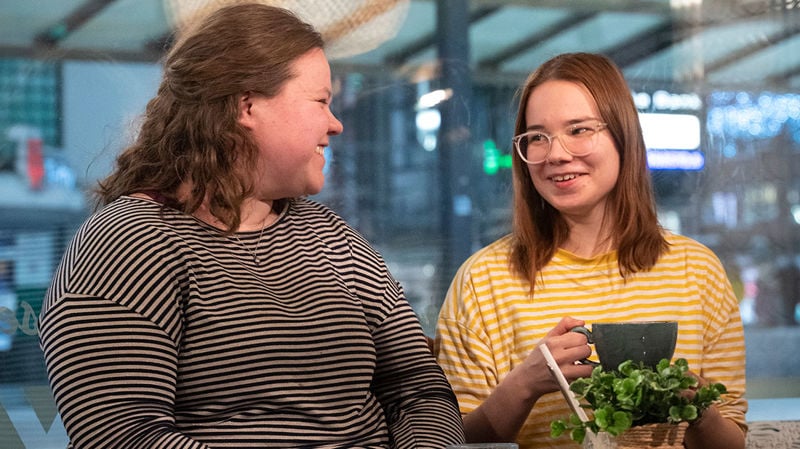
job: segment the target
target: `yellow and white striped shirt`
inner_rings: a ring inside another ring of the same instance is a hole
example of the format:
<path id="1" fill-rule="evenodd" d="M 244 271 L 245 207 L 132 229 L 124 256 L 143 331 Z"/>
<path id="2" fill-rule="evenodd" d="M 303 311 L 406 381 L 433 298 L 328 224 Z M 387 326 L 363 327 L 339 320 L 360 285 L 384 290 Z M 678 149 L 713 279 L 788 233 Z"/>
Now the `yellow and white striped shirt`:
<path id="1" fill-rule="evenodd" d="M 737 301 L 720 261 L 710 249 L 684 236 L 668 234 L 669 250 L 650 271 L 637 273 L 625 280 L 619 275 L 617 253 L 613 252 L 587 259 L 559 249 L 539 275 L 534 293 L 530 294 L 529 283 L 510 271 L 511 237 L 506 236 L 478 251 L 462 265 L 453 281 L 441 310 L 437 326 L 438 359 L 457 395 L 462 413 L 466 414 L 477 408 L 491 393 L 509 371 L 523 361 L 553 327 L 566 315 L 591 323 L 604 321 L 663 320 L 679 321 L 679 332 L 674 358 L 686 358 L 691 370 L 710 381 L 724 383 L 729 391 L 718 406 L 722 415 L 745 427 L 745 354 L 743 330 Z M 574 448 L 578 446 L 565 435 L 556 440 L 549 436 L 551 420 L 568 417 L 570 412 L 564 399 L 558 391 L 544 396 L 536 403 L 518 437 L 519 448 Z"/>

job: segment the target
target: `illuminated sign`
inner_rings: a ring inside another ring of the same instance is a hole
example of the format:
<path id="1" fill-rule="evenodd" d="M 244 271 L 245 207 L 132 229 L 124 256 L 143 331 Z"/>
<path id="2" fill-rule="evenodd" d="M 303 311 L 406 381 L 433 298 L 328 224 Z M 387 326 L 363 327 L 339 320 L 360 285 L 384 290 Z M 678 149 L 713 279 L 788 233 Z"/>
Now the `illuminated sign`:
<path id="1" fill-rule="evenodd" d="M 701 151 L 653 150 L 648 150 L 647 155 L 648 167 L 651 169 L 674 170 L 701 170 L 704 166 L 704 157 Z"/>
<path id="2" fill-rule="evenodd" d="M 504 154 L 498 149 L 496 143 L 490 139 L 483 142 L 484 153 L 483 164 L 483 169 L 486 174 L 491 175 L 497 174 L 500 169 L 510 169 L 512 165 L 512 156 L 509 154 Z"/>
<path id="3" fill-rule="evenodd" d="M 642 110 L 667 111 L 701 111 L 703 104 L 701 98 L 696 93 L 686 93 L 680 94 L 672 93 L 662 90 L 658 90 L 651 94 L 644 92 L 631 92 L 637 109 Z"/>
<path id="4" fill-rule="evenodd" d="M 700 121 L 697 116 L 685 114 L 672 114 L 640 113 L 639 117 L 643 132 L 646 146 L 649 149 L 680 150 L 697 150 L 700 146 Z"/>
<path id="5" fill-rule="evenodd" d="M 662 170 L 701 170 L 704 166 L 704 154 L 700 151 L 701 137 L 700 119 L 695 115 L 688 114 L 640 113 L 639 116 L 647 152 L 648 168 Z"/>

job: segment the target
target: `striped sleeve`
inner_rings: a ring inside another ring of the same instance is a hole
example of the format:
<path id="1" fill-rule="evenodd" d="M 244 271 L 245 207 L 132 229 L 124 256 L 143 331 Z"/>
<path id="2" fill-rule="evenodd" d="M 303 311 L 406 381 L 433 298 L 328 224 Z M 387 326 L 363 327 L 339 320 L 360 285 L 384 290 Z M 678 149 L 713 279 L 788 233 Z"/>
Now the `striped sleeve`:
<path id="1" fill-rule="evenodd" d="M 406 301 L 401 301 L 382 324 L 375 334 L 378 367 L 374 382 L 376 394 L 384 406 L 390 431 L 396 448 L 426 448 L 441 447 L 451 443 L 463 441 L 463 431 L 455 397 L 442 371 L 430 353 L 413 311 Z"/>
<path id="2" fill-rule="evenodd" d="M 366 271 L 356 270 L 354 288 L 362 299 L 367 314 L 375 325 L 373 333 L 377 358 L 373 388 L 385 411 L 393 447 L 398 449 L 439 448 L 464 441 L 462 422 L 455 396 L 443 372 L 430 352 L 417 316 L 405 298 L 401 287 L 390 274 L 383 260 L 358 233 L 352 232 L 350 238 L 353 243 L 354 258 L 361 267 L 371 267 Z"/>
<path id="3" fill-rule="evenodd" d="M 193 441 L 175 430 L 173 413 L 176 379 L 177 349 L 174 343 L 163 331 L 148 320 L 118 304 L 99 298 L 68 295 L 62 298 L 43 318 L 40 324 L 40 337 L 52 389 L 62 415 L 62 419 L 75 449 L 122 447 L 133 449 L 158 448 L 204 449 L 206 445 Z"/>
<path id="4" fill-rule="evenodd" d="M 723 383 L 728 391 L 723 397 L 718 407 L 722 416 L 735 422 L 743 431 L 747 431 L 746 412 L 748 408 L 745 396 L 745 370 L 746 364 L 744 346 L 744 331 L 737 300 L 723 266 L 715 254 L 702 245 L 688 245 L 692 260 L 696 260 L 696 269 L 689 275 L 697 284 L 703 298 L 703 348 L 697 356 L 701 359 L 694 364 L 700 367 L 698 374 L 709 381 Z"/>

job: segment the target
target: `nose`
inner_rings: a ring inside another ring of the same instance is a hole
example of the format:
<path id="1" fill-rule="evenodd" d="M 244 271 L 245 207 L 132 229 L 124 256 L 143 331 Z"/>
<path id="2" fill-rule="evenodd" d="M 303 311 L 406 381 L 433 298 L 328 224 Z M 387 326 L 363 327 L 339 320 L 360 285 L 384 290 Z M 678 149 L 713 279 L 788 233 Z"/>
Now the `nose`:
<path id="1" fill-rule="evenodd" d="M 340 135 L 343 131 L 343 125 L 331 111 L 330 116 L 328 135 Z"/>
<path id="2" fill-rule="evenodd" d="M 552 137 L 550 143 L 550 147 L 545 159 L 546 162 L 556 162 L 571 159 L 572 157 L 571 153 L 567 150 L 563 143 L 561 139 L 561 135 L 557 134 Z"/>

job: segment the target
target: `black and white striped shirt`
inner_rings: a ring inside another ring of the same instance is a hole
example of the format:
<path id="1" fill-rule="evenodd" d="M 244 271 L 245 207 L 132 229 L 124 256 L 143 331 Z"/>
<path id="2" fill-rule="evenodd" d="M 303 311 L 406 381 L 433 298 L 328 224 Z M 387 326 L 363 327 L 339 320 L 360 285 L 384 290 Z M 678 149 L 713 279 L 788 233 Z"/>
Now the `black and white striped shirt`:
<path id="1" fill-rule="evenodd" d="M 227 236 L 199 220 L 147 200 L 123 196 L 88 219 L 69 246 L 49 290 L 40 317 L 40 336 L 51 386 L 73 448 L 117 449 L 260 448 L 435 448 L 463 440 L 461 420 L 452 390 L 428 349 L 419 321 L 380 257 L 361 236 L 325 206 L 303 199 L 290 201 L 278 220 L 264 230 Z"/>

